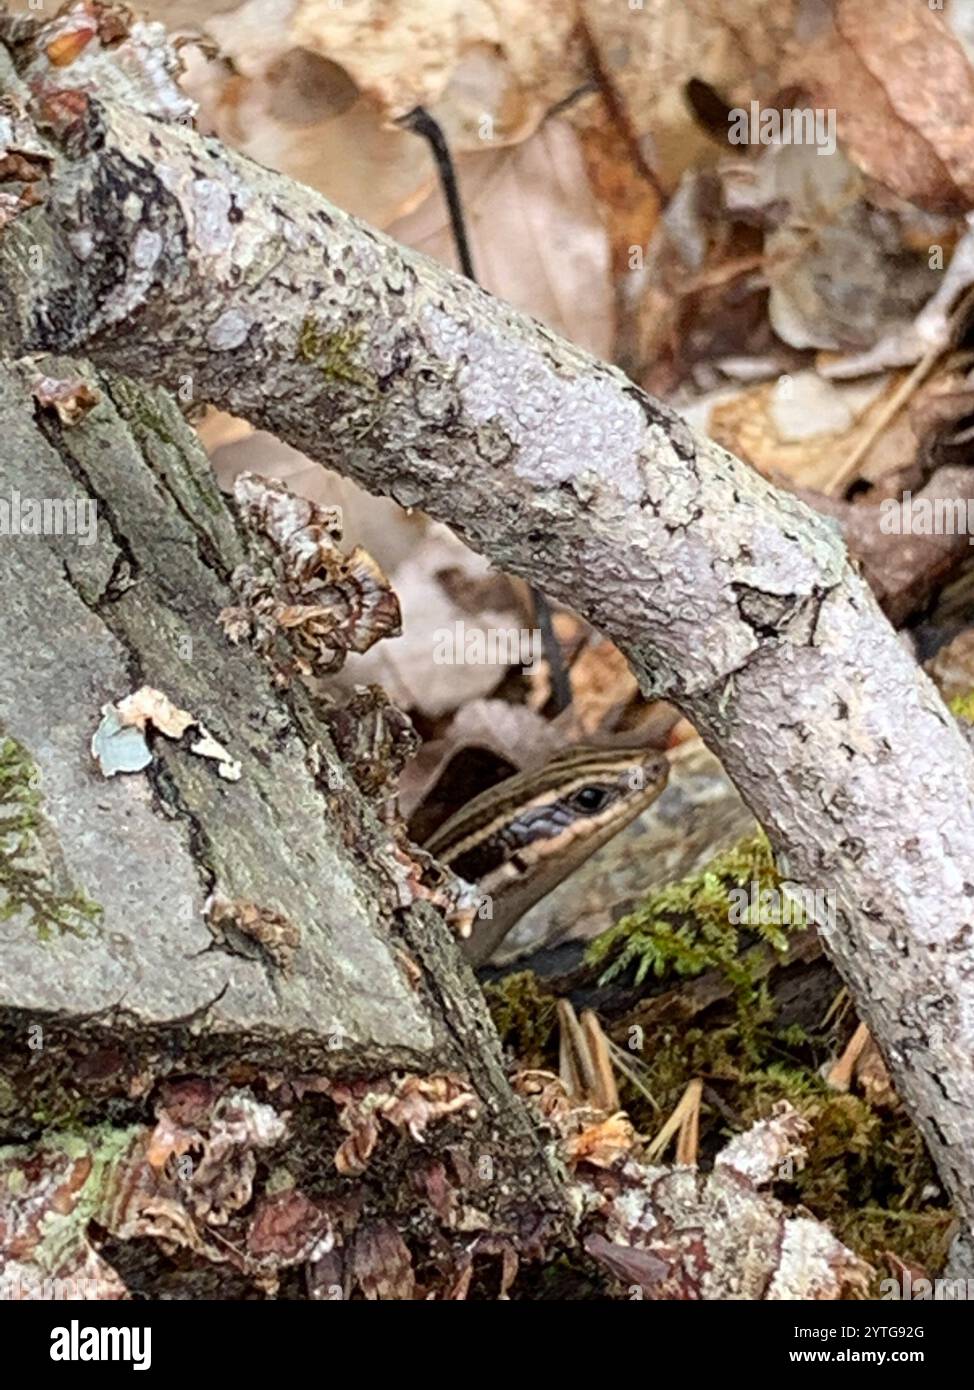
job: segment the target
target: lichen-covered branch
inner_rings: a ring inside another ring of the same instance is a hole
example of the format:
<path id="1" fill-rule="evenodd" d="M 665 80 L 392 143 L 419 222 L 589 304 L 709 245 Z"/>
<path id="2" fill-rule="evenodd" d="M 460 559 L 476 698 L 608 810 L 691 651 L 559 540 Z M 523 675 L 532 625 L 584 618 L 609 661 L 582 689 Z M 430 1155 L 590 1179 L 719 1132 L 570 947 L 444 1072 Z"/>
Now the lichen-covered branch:
<path id="1" fill-rule="evenodd" d="M 624 648 L 645 688 L 679 703 L 707 738 L 770 835 L 784 874 L 830 896 L 837 910 L 821 919 L 824 939 L 891 1064 L 900 1092 L 926 1137 L 967 1227 L 974 1222 L 974 759 L 946 709 L 880 614 L 829 524 L 773 488 L 623 377 L 476 288 L 356 222 L 312 192 L 180 127 L 94 96 L 53 92 L 76 78 L 45 70 L 43 55 L 25 41 L 17 51 L 18 67 L 42 95 L 35 112 L 57 150 L 58 167 L 44 191 L 13 216 L 1 240 L 0 319 L 6 352 L 80 349 L 105 365 L 173 388 L 189 381 L 196 396 L 250 419 L 370 488 L 440 517 L 496 563 L 570 603 Z M 0 142 L 29 159 L 39 131 L 27 115 L 0 125 Z M 98 82 L 94 57 L 76 84 Z M 41 253 L 41 273 L 26 271 L 32 247 Z"/>

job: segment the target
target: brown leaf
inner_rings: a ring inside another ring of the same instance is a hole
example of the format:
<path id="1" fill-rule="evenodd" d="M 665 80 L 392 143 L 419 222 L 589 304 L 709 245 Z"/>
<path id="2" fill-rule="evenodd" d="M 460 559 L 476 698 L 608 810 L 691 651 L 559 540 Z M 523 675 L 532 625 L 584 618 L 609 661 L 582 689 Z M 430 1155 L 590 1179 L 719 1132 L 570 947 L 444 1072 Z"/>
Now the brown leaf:
<path id="1" fill-rule="evenodd" d="M 315 1203 L 297 1189 L 260 1198 L 247 1233 L 246 1244 L 249 1253 L 278 1268 L 293 1264 L 308 1258 L 318 1245 L 328 1243 L 323 1240 L 329 1224 L 326 1216 Z"/>
<path id="2" fill-rule="evenodd" d="M 455 1076 L 446 1074 L 426 1077 L 407 1076 L 397 1083 L 394 1094 L 381 1104 L 382 1115 L 395 1127 L 407 1130 L 414 1140 L 422 1142 L 426 1129 L 430 1124 L 457 1113 L 463 1113 L 469 1118 L 475 1117 L 478 1109 L 476 1098 L 467 1083 Z"/>
<path id="3" fill-rule="evenodd" d="M 422 1077 L 408 1074 L 394 1079 L 383 1079 L 374 1083 L 360 1082 L 352 1086 L 336 1083 L 329 1088 L 332 1099 L 342 1108 L 338 1120 L 350 1134 L 336 1153 L 335 1162 L 339 1172 L 348 1175 L 363 1173 L 378 1140 L 380 1116 L 399 1131 L 406 1130 L 416 1142 L 423 1143 L 426 1127 L 459 1112 L 472 1119 L 478 1111 L 476 1097 L 467 1084 L 458 1077 L 447 1074 Z"/>
<path id="4" fill-rule="evenodd" d="M 368 1300 L 411 1300 L 415 1294 L 415 1279 L 410 1251 L 402 1237 L 392 1224 L 386 1221 L 376 1221 L 359 1227 L 354 1236 L 350 1258 L 352 1277 Z"/>
<path id="5" fill-rule="evenodd" d="M 600 357 L 612 357 L 616 312 L 609 241 L 598 205 L 588 185 L 586 165 L 577 134 L 565 119 L 552 118 L 528 141 L 514 149 L 481 151 L 457 159 L 457 172 L 477 278 L 484 287 Z M 421 206 L 387 228 L 390 235 L 456 270 L 458 264 L 446 204 L 438 186 Z"/>
<path id="6" fill-rule="evenodd" d="M 478 610 L 474 618 L 453 595 L 485 578 L 488 563 L 439 527 L 418 543 L 394 573 L 391 581 L 402 607 L 404 635 L 375 647 L 364 657 L 350 659 L 347 675 L 358 683 L 379 683 L 398 707 L 435 717 L 456 710 L 473 699 L 490 694 L 504 678 L 510 666 L 509 648 L 494 661 L 466 661 L 462 639 L 496 633 L 520 638 L 521 620 L 511 596 L 509 608 Z M 448 573 L 449 593 L 440 577 Z M 462 585 L 457 577 L 458 569 L 466 576 Z"/>
<path id="7" fill-rule="evenodd" d="M 159 1085 L 160 1108 L 166 1111 L 172 1120 L 180 1126 L 197 1127 L 209 1116 L 225 1087 L 225 1083 L 205 1077 L 188 1077 L 177 1080 L 163 1080 Z"/>
<path id="8" fill-rule="evenodd" d="M 343 1251 L 335 1249 L 315 1257 L 308 1265 L 307 1278 L 309 1297 L 314 1300 L 333 1301 L 347 1296 L 345 1255 Z"/>
<path id="9" fill-rule="evenodd" d="M 773 95 L 783 54 L 791 38 L 798 5 L 792 0 L 734 0 L 733 7 L 716 0 L 649 0 L 637 9 L 613 0 L 581 0 L 581 12 L 604 79 L 609 83 L 634 146 L 665 187 L 671 190 L 686 169 L 706 163 L 712 156 L 714 141 L 695 118 L 685 93 L 692 79 L 716 91 L 727 104 Z"/>
<path id="10" fill-rule="evenodd" d="M 444 1163 L 438 1160 L 431 1159 L 413 1170 L 411 1177 L 412 1184 L 436 1214 L 440 1221 L 447 1225 L 454 1221 L 458 1207 L 459 1194 L 456 1187 L 449 1181 Z"/>
<path id="11" fill-rule="evenodd" d="M 173 1156 L 179 1157 L 200 1142 L 200 1136 L 198 1132 L 183 1127 L 164 1111 L 160 1111 L 156 1125 L 149 1136 L 145 1151 L 145 1158 L 150 1167 L 161 1172 Z"/>
<path id="12" fill-rule="evenodd" d="M 383 229 L 418 206 L 434 186 L 436 176 L 425 142 L 406 130 L 390 126 L 373 104 L 359 93 L 339 66 L 303 48 L 285 47 L 283 53 L 268 49 L 267 35 L 263 36 L 264 52 L 255 58 L 235 40 L 235 27 L 223 40 L 222 55 L 241 58 L 247 66 L 228 78 L 224 61 L 205 63 L 201 57 L 192 62 L 186 88 L 200 104 L 202 122 L 227 143 L 258 162 L 307 184 L 352 214 Z"/>
<path id="13" fill-rule="evenodd" d="M 795 495 L 838 522 L 850 553 L 860 563 L 865 578 L 891 622 L 900 627 L 911 614 L 923 608 L 933 594 L 958 567 L 969 552 L 969 537 L 964 530 L 951 534 L 890 534 L 880 505 L 848 502 L 797 488 Z M 957 500 L 967 515 L 968 499 L 974 500 L 974 476 L 969 468 L 943 468 L 938 470 L 913 500 L 932 504 L 936 499 Z"/>
<path id="14" fill-rule="evenodd" d="M 594 1233 L 586 1237 L 584 1244 L 587 1252 L 610 1270 L 622 1283 L 638 1287 L 645 1298 L 653 1298 L 671 1272 L 671 1263 L 648 1250 L 635 1249 L 610 1242 L 602 1235 Z"/>
<path id="15" fill-rule="evenodd" d="M 900 379 L 875 379 L 865 382 L 833 383 L 809 369 L 773 381 L 723 393 L 710 410 L 706 429 L 714 440 L 743 458 L 767 477 L 787 480 L 794 486 L 824 491 L 840 457 L 849 453 L 864 431 L 869 430 L 898 384 Z M 894 453 L 885 452 L 886 471 L 913 462 L 917 443 L 908 429 L 897 434 Z M 874 478 L 877 474 L 874 444 L 865 463 Z"/>
<path id="16" fill-rule="evenodd" d="M 471 7 L 467 0 L 439 0 L 433 5 L 416 4 L 414 0 L 363 0 L 351 11 L 326 0 L 300 0 L 292 24 L 293 41 L 343 67 L 386 118 L 402 115 L 421 105 L 431 108 L 455 149 L 474 148 L 483 141 L 483 117 L 490 119 L 493 138 L 504 143 L 524 138 L 534 130 L 550 105 L 573 90 L 587 76 L 583 46 L 574 39 L 575 9 L 559 0 L 491 0 Z"/>
<path id="17" fill-rule="evenodd" d="M 974 122 L 974 74 L 963 50 L 940 13 L 926 5 L 903 4 L 900 0 L 835 0 L 835 26 L 799 54 L 789 75 L 808 90 L 812 104 L 838 110 L 838 134 L 845 150 L 863 171 L 908 201 L 936 210 L 964 210 L 974 205 L 974 159 L 968 133 Z"/>
<path id="18" fill-rule="evenodd" d="M 376 1115 L 357 1113 L 346 1122 L 344 1115 L 342 1120 L 351 1131 L 348 1138 L 343 1141 L 336 1152 L 334 1160 L 337 1172 L 343 1176 L 358 1176 L 366 1170 L 379 1136 L 379 1123 Z"/>
<path id="19" fill-rule="evenodd" d="M 588 1126 L 565 1141 L 564 1151 L 569 1162 L 573 1167 L 581 1162 L 600 1168 L 609 1168 L 633 1148 L 637 1137 L 631 1123 L 625 1114 L 619 1113 Z"/>

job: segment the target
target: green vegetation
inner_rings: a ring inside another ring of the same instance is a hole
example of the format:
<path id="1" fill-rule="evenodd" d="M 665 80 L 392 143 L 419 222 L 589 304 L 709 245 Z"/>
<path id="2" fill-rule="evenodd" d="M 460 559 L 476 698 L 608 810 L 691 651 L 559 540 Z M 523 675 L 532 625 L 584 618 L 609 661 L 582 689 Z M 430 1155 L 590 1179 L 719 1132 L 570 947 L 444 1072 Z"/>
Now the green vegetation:
<path id="1" fill-rule="evenodd" d="M 706 1165 L 731 1134 L 742 1132 L 785 1099 L 811 1124 L 807 1160 L 775 1188 L 782 1200 L 804 1205 L 877 1268 L 877 1279 L 888 1275 L 887 1252 L 932 1271 L 941 1268 L 947 1252 L 951 1216 L 922 1138 L 893 1094 L 881 1100 L 829 1087 L 822 1075 L 842 1052 L 856 1020 L 836 1009 L 815 1026 L 781 1025 L 767 979 L 757 977 L 747 953 L 764 941 L 786 961 L 789 935 L 805 926 L 798 911 L 789 927 L 747 921 L 729 921 L 732 890 L 778 888 L 780 881 L 766 837 L 760 833 L 715 858 L 700 872 L 650 893 L 640 907 L 590 944 L 585 961 L 601 985 L 615 982 L 627 989 L 656 979 L 673 991 L 682 980 L 717 970 L 729 982 L 729 998 L 707 1009 L 699 1024 L 632 1027 L 640 1016 L 638 1006 L 616 1022 L 603 1018 L 607 1031 L 629 1058 L 628 1070 L 640 1084 L 618 1075 L 622 1103 L 641 1132 L 653 1135 L 695 1077 L 705 1081 L 701 1123 L 701 1161 Z M 497 1030 L 520 1064 L 558 1070 L 557 999 L 531 972 L 520 972 L 486 987 Z"/>
<path id="2" fill-rule="evenodd" d="M 36 769 L 23 748 L 12 738 L 0 736 L 0 924 L 26 911 L 41 939 L 48 939 L 56 931 L 84 935 L 84 928 L 98 919 L 101 909 L 78 890 L 66 895 L 55 891 L 41 841 L 43 821 Z"/>

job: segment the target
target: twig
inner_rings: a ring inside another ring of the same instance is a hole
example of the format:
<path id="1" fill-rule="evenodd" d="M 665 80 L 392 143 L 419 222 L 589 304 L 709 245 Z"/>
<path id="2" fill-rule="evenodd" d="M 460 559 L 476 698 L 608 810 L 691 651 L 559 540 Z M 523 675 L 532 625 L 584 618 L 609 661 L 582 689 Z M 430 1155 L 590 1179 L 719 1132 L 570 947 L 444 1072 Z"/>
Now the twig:
<path id="1" fill-rule="evenodd" d="M 582 1012 L 581 1021 L 583 1035 L 591 1057 L 597 1080 L 596 1104 L 607 1113 L 613 1114 L 620 1109 L 619 1097 L 612 1066 L 608 1040 L 594 1011 L 590 1009 Z"/>
<path id="2" fill-rule="evenodd" d="M 645 1082 L 639 1075 L 635 1059 L 609 1037 L 608 1044 L 611 1058 L 615 1067 L 639 1092 L 650 1104 L 658 1114 L 661 1110 L 661 1106 L 649 1089 Z M 642 1067 L 646 1071 L 645 1064 L 639 1063 Z"/>
<path id="3" fill-rule="evenodd" d="M 865 429 L 852 449 L 842 460 L 825 483 L 824 491 L 831 493 L 846 485 L 854 475 L 857 467 L 877 439 L 928 375 L 942 354 L 943 348 L 938 345 L 927 353 L 897 387 L 875 417 Z"/>
<path id="4" fill-rule="evenodd" d="M 826 1085 L 835 1090 L 845 1092 L 850 1089 L 856 1066 L 870 1040 L 870 1034 L 867 1026 L 860 1022 L 842 1055 L 831 1068 L 825 1078 Z"/>
<path id="5" fill-rule="evenodd" d="M 703 1080 L 695 1078 L 688 1083 L 683 1095 L 669 1118 L 646 1149 L 646 1158 L 650 1163 L 661 1158 L 673 1136 L 679 1133 L 676 1162 L 693 1166 L 697 1160 L 699 1137 L 699 1113 L 703 1089 Z"/>

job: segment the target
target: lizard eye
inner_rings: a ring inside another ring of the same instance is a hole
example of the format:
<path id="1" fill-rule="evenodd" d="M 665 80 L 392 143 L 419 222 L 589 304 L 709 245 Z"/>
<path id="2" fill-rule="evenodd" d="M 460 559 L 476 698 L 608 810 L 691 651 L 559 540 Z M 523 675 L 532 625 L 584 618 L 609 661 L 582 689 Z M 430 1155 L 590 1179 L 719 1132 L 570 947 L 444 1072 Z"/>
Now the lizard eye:
<path id="1" fill-rule="evenodd" d="M 612 798 L 612 792 L 609 788 L 593 784 L 582 787 L 572 794 L 568 803 L 575 809 L 586 814 L 594 814 L 604 808 Z"/>

